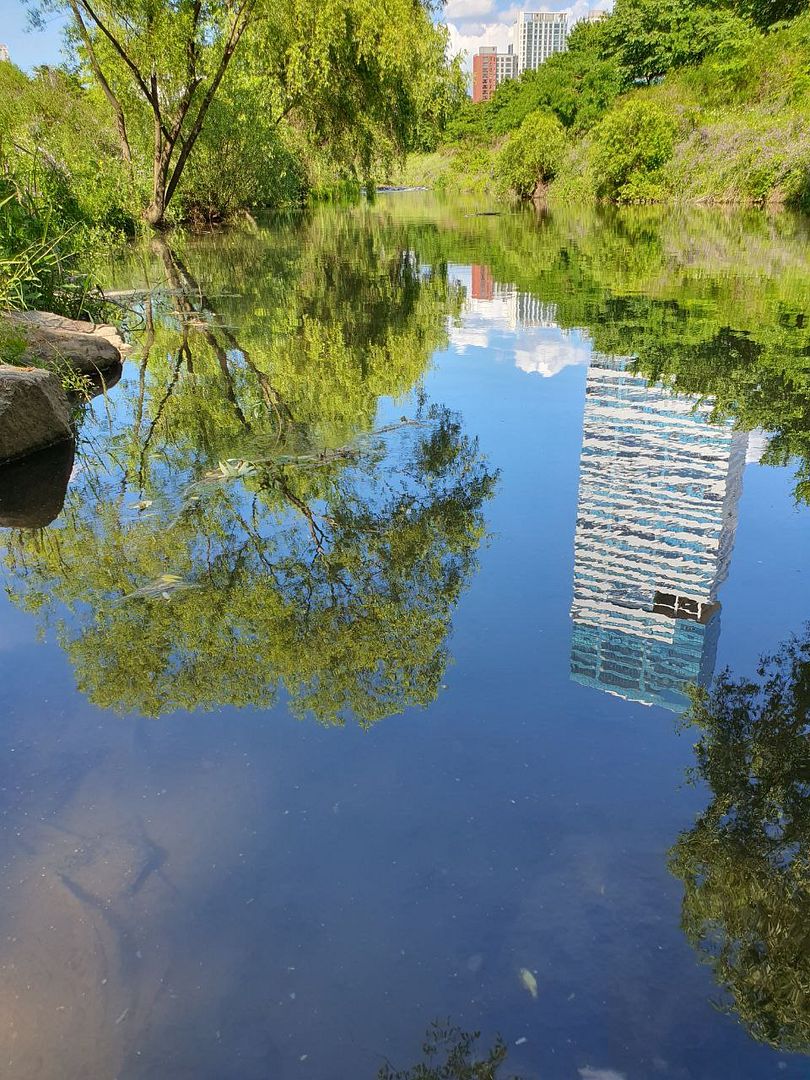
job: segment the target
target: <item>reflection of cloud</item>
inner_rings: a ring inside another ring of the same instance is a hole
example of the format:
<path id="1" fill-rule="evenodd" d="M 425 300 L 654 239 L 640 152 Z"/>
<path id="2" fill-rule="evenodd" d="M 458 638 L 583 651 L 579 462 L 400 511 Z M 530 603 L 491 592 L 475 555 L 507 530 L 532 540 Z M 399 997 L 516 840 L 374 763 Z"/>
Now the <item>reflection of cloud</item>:
<path id="1" fill-rule="evenodd" d="M 746 455 L 746 464 L 755 463 L 759 463 L 770 442 L 770 436 L 764 431 L 760 429 L 754 429 L 749 434 L 748 447 Z"/>
<path id="2" fill-rule="evenodd" d="M 450 335 L 451 342 L 456 349 L 460 352 L 464 352 L 467 347 L 474 347 L 487 348 L 489 345 L 489 335 L 486 329 L 480 328 L 462 326 L 451 328 Z"/>
<path id="3" fill-rule="evenodd" d="M 531 349 L 515 349 L 515 364 L 521 370 L 528 373 L 537 373 L 544 377 L 550 377 L 556 375 L 566 367 L 573 365 L 587 365 L 590 358 L 590 350 L 584 343 L 573 340 L 546 340 L 541 340 Z"/>
<path id="4" fill-rule="evenodd" d="M 594 1069 L 589 1067 L 585 1067 L 578 1070 L 581 1080 L 626 1080 L 626 1075 L 612 1069 Z"/>
<path id="5" fill-rule="evenodd" d="M 467 348 L 496 349 L 499 355 L 513 356 L 515 365 L 523 372 L 549 377 L 572 365 L 588 365 L 593 350 L 589 339 L 579 332 L 562 330 L 557 324 L 556 305 L 541 300 L 529 293 L 520 292 L 510 285 L 495 281 L 488 266 L 450 266 L 448 276 L 466 290 L 466 298 L 460 320 L 449 325 L 448 332 L 451 346 L 462 355 Z"/>

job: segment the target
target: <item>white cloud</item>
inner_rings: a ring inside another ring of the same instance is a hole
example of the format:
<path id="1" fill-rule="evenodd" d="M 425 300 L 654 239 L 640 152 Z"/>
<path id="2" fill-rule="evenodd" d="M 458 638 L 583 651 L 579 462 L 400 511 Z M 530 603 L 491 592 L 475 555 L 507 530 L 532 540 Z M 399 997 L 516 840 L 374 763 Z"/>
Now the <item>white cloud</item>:
<path id="1" fill-rule="evenodd" d="M 489 334 L 485 329 L 453 326 L 450 330 L 450 341 L 453 346 L 458 352 L 463 354 L 468 347 L 488 348 L 489 342 Z"/>
<path id="2" fill-rule="evenodd" d="M 448 0 L 443 10 L 445 20 L 449 22 L 466 22 L 471 20 L 478 19 L 491 13 L 495 6 L 494 0 Z"/>
<path id="3" fill-rule="evenodd" d="M 470 69 L 472 65 L 472 58 L 480 46 L 495 45 L 500 51 L 506 51 L 506 46 L 512 42 L 512 25 L 504 22 L 475 24 L 466 27 L 464 33 L 453 23 L 448 23 L 449 37 L 449 53 L 452 57 L 459 53 L 464 54 L 465 67 Z"/>

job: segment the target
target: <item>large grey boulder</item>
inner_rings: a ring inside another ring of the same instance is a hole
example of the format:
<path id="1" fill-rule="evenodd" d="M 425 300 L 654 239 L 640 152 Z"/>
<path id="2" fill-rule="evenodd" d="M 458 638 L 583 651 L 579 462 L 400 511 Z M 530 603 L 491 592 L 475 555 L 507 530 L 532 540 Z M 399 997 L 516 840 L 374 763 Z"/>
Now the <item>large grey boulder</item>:
<path id="1" fill-rule="evenodd" d="M 35 451 L 72 438 L 70 405 L 58 377 L 50 372 L 40 369 L 0 366 L 0 462 L 15 460 Z"/>
<path id="2" fill-rule="evenodd" d="M 113 325 L 69 319 L 46 311 L 5 312 L 3 318 L 8 329 L 14 334 L 18 334 L 23 342 L 22 362 L 48 366 L 57 370 L 63 366 L 81 374 L 93 374 L 117 365 L 130 350 Z"/>

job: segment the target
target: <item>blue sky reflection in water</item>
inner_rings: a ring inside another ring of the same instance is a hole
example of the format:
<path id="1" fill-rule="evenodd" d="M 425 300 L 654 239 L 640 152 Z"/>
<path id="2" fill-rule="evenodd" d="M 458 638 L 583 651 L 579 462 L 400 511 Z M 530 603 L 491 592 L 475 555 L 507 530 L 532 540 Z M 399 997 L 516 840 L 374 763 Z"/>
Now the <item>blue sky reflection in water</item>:
<path id="1" fill-rule="evenodd" d="M 0 627 L 4 900 L 0 944 L 4 1077 L 373 1078 L 384 1061 L 413 1065 L 430 1021 L 446 1017 L 490 1042 L 499 1031 L 510 1049 L 503 1074 L 550 1080 L 807 1076 L 807 1058 L 754 1041 L 737 1018 L 680 928 L 682 885 L 667 869 L 668 851 L 708 803 L 706 788 L 685 784 L 693 737 L 676 731 L 683 678 L 706 679 L 726 665 L 746 674 L 810 617 L 807 510 L 795 506 L 796 468 L 760 464 L 765 437 L 709 422 L 710 404 L 651 385 L 629 363 L 642 323 L 671 336 L 664 272 L 684 291 L 678 316 L 686 349 L 706 337 L 707 314 L 669 260 L 665 222 L 650 217 L 637 232 L 621 221 L 483 219 L 419 196 L 391 196 L 372 208 L 332 209 L 269 226 L 254 237 L 187 241 L 177 257 L 126 261 L 113 274 L 122 289 L 158 279 L 169 285 L 155 302 L 156 338 L 145 366 L 137 349 L 120 384 L 86 416 L 64 512 L 43 535 L 5 531 L 7 588 Z M 703 216 L 691 225 L 699 277 L 718 295 L 771 288 L 735 263 L 735 244 L 762 237 L 756 220 Z M 796 275 L 801 227 L 770 239 L 769 266 L 784 260 Z M 169 573 L 191 588 L 123 599 Z M 616 291 L 598 283 L 599 260 L 615 260 Z M 641 264 L 651 289 L 619 288 Z M 177 298 L 178 277 L 198 298 L 187 310 Z M 520 977 L 522 968 L 535 975 L 536 999 Z"/>

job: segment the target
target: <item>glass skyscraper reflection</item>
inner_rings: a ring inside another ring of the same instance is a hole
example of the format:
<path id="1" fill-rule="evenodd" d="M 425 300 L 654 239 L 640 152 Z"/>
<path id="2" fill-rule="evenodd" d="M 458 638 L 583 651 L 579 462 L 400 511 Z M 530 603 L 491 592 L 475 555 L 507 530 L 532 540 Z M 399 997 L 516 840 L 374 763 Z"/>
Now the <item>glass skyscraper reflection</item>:
<path id="1" fill-rule="evenodd" d="M 587 380 L 575 546 L 571 673 L 575 680 L 632 700 L 680 711 L 686 706 L 685 683 L 706 683 L 713 673 L 719 629 L 718 589 L 728 571 L 736 527 L 748 436 L 725 424 L 710 423 L 711 403 L 673 393 L 630 372 L 627 359 L 593 357 Z"/>

